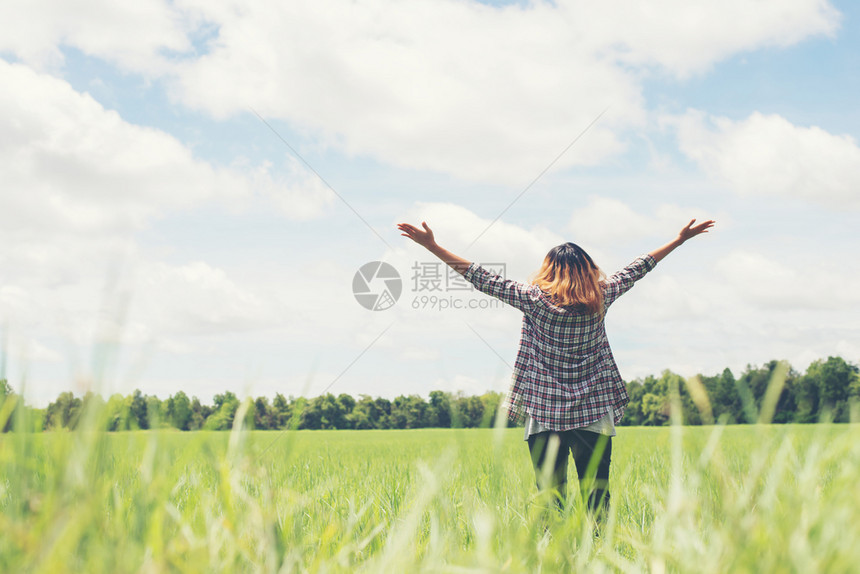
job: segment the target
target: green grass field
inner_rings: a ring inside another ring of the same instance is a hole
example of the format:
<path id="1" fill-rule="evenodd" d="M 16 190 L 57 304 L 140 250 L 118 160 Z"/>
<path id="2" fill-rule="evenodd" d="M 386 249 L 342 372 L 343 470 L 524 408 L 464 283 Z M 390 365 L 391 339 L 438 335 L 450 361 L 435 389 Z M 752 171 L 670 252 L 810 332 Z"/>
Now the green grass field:
<path id="1" fill-rule="evenodd" d="M 821 425 L 813 426 L 770 426 L 621 428 L 613 446 L 612 505 L 609 519 L 597 539 L 579 504 L 573 504 L 561 515 L 546 512 L 547 496 L 538 496 L 521 429 L 473 430 L 241 432 L 11 433 L 0 437 L 0 572 L 571 572 L 860 572 L 860 425 Z"/>

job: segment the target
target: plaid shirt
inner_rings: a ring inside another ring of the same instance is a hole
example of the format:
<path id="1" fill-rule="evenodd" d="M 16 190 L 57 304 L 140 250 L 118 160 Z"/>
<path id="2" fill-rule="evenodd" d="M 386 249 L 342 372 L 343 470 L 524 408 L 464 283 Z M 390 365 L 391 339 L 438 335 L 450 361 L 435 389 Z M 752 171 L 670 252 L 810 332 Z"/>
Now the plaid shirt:
<path id="1" fill-rule="evenodd" d="M 556 307 L 539 287 L 510 280 L 492 274 L 473 262 L 463 276 L 478 289 L 524 312 L 520 344 L 514 368 L 512 388 L 507 398 L 508 417 L 521 423 L 528 414 L 549 430 L 563 430 L 585 427 L 606 415 L 609 408 L 613 408 L 615 423 L 619 423 L 629 399 L 627 391 L 615 361 L 606 335 L 603 314 L 583 314 L 570 307 Z M 602 283 L 605 310 L 655 266 L 657 261 L 648 254 L 640 257 Z"/>

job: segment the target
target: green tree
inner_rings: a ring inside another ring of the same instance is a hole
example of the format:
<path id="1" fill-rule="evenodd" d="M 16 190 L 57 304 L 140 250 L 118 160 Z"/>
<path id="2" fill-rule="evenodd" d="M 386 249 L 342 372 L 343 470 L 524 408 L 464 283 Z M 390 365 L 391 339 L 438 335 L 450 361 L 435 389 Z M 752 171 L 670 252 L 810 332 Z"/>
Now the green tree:
<path id="1" fill-rule="evenodd" d="M 15 394 L 11 386 L 6 379 L 0 379 L 0 406 L 2 406 L 5 401 L 7 397 L 13 397 Z"/>
<path id="2" fill-rule="evenodd" d="M 49 429 L 73 428 L 76 426 L 81 413 L 82 405 L 82 399 L 75 397 L 70 391 L 65 391 L 60 393 L 56 400 L 48 405 L 46 412 L 45 427 Z"/>
<path id="3" fill-rule="evenodd" d="M 289 423 L 290 425 L 293 414 L 293 407 L 282 394 L 277 393 L 272 404 L 272 409 L 275 417 L 274 428 L 280 429 L 286 427 Z"/>
<path id="4" fill-rule="evenodd" d="M 163 417 L 162 406 L 162 402 L 156 395 L 147 395 L 145 398 L 146 404 L 147 426 L 146 428 L 155 429 L 159 428 L 162 424 Z"/>
<path id="5" fill-rule="evenodd" d="M 348 417 L 349 423 L 351 428 L 362 430 L 378 428 L 376 425 L 379 419 L 379 413 L 375 402 L 369 395 L 361 395 Z"/>
<path id="6" fill-rule="evenodd" d="M 216 394 L 214 398 L 214 407 L 213 412 L 206 420 L 203 427 L 208 430 L 230 430 L 233 426 L 235 415 L 241 403 L 233 392 L 226 391 L 222 394 Z"/>
<path id="7" fill-rule="evenodd" d="M 301 419 L 300 428 L 316 430 L 321 429 L 328 429 L 345 428 L 346 424 L 346 416 L 342 409 L 341 405 L 335 397 L 330 393 L 311 398 L 305 406 L 301 414 Z"/>
<path id="8" fill-rule="evenodd" d="M 735 377 L 729 368 L 725 368 L 719 378 L 715 386 L 715 393 L 712 397 L 712 406 L 714 413 L 714 417 L 718 420 L 722 417 L 729 423 L 734 423 L 744 420 L 742 404 L 738 391 Z"/>
<path id="9" fill-rule="evenodd" d="M 636 426 L 644 424 L 643 421 L 642 400 L 645 393 L 644 387 L 641 380 L 637 379 L 626 384 L 627 391 L 630 399 L 623 416 L 620 425 L 627 426 Z"/>
<path id="10" fill-rule="evenodd" d="M 795 422 L 802 423 L 813 423 L 818 420 L 820 404 L 820 392 L 819 383 L 814 374 L 808 369 L 806 373 L 798 379 L 795 391 L 796 403 Z"/>
<path id="11" fill-rule="evenodd" d="M 189 424 L 189 430 L 199 430 L 204 428 L 206 420 L 212 414 L 212 407 L 206 405 L 202 405 L 199 399 L 196 396 L 192 397 L 190 406 L 191 414 Z"/>
<path id="12" fill-rule="evenodd" d="M 391 428 L 400 429 L 404 429 L 408 428 L 408 409 L 407 398 L 404 396 L 398 396 L 391 402 L 391 415 L 390 413 Z"/>
<path id="13" fill-rule="evenodd" d="M 427 410 L 428 406 L 426 402 L 421 396 L 413 394 L 405 397 L 406 417 L 406 428 L 424 428 L 428 427 Z"/>
<path id="14" fill-rule="evenodd" d="M 391 402 L 387 399 L 379 397 L 374 402 L 376 408 L 375 412 L 376 416 L 374 428 L 382 429 L 397 428 L 393 426 L 393 422 L 391 418 L 391 412 L 392 406 Z"/>
<path id="15" fill-rule="evenodd" d="M 6 379 L 0 379 L 0 413 L 3 413 L 3 408 L 7 399 L 18 402 L 13 390 Z M 11 431 L 14 423 L 14 411 L 19 407 L 15 403 L 11 408 L 10 412 L 6 413 L 7 418 L 6 418 L 5 422 L 0 419 L 0 424 L 2 424 L 2 428 L 0 431 L 5 432 Z"/>
<path id="16" fill-rule="evenodd" d="M 452 402 L 452 416 L 454 428 L 475 428 L 479 427 L 483 418 L 484 406 L 479 397 L 469 396 L 468 397 L 461 393 L 458 393 Z"/>
<path id="17" fill-rule="evenodd" d="M 490 428 L 494 426 L 497 413 L 502 403 L 503 395 L 500 393 L 490 391 L 485 393 L 479 397 L 481 401 L 483 413 L 480 423 L 480 428 Z"/>
<path id="18" fill-rule="evenodd" d="M 271 408 L 266 397 L 258 397 L 254 402 L 253 428 L 257 430 L 269 430 L 272 416 L 270 412 Z"/>
<path id="19" fill-rule="evenodd" d="M 782 388 L 778 397 L 772 422 L 791 422 L 797 409 L 795 393 L 797 374 L 790 368 L 783 381 L 777 381 L 775 377 L 780 371 L 781 361 L 772 360 L 760 367 L 753 367 L 748 365 L 746 371 L 738 378 L 737 385 L 739 389 L 748 389 L 752 399 L 752 404 L 747 406 L 749 413 L 746 417 L 749 422 L 757 422 L 766 396 L 771 386 L 782 383 Z"/>
<path id="20" fill-rule="evenodd" d="M 820 409 L 829 411 L 832 420 L 836 422 L 849 422 L 849 410 L 848 401 L 851 390 L 858 373 L 858 368 L 848 363 L 840 357 L 831 357 L 824 361 L 819 360 L 812 363 L 807 370 L 807 375 L 816 380 L 819 391 Z"/>
<path id="21" fill-rule="evenodd" d="M 772 361 L 764 365 L 760 368 L 748 365 L 745 370 L 738 379 L 742 386 L 745 385 L 749 389 L 753 399 L 756 411 L 760 410 L 762 405 L 762 401 L 766 393 L 771 378 L 771 374 L 777 363 L 776 361 Z"/>
<path id="22" fill-rule="evenodd" d="M 781 424 L 790 423 L 795 421 L 798 408 L 797 403 L 797 389 L 799 378 L 799 374 L 790 366 L 785 378 L 783 389 L 778 400 L 774 414 L 771 422 Z"/>
<path id="23" fill-rule="evenodd" d="M 130 430 L 130 417 L 126 399 L 120 394 L 116 393 L 110 397 L 104 406 L 105 427 L 107 431 L 112 432 Z"/>
<path id="24" fill-rule="evenodd" d="M 132 426 L 132 428 L 147 429 L 149 428 L 149 418 L 147 412 L 147 401 L 139 389 L 135 389 L 132 395 L 131 402 L 129 409 L 129 415 Z"/>
<path id="25" fill-rule="evenodd" d="M 854 380 L 852 382 L 849 388 L 849 398 L 848 398 L 850 410 L 849 415 L 851 422 L 860 422 L 860 373 L 855 372 Z"/>
<path id="26" fill-rule="evenodd" d="M 191 406 L 191 401 L 183 391 L 179 391 L 169 398 L 170 405 L 167 411 L 166 416 L 171 426 L 183 431 L 189 430 L 192 419 L 193 412 Z"/>
<path id="27" fill-rule="evenodd" d="M 642 415 L 643 417 L 642 424 L 646 426 L 662 426 L 669 420 L 669 407 L 666 398 L 653 393 L 645 393 L 642 398 Z"/>
<path id="28" fill-rule="evenodd" d="M 431 391 L 429 395 L 428 416 L 428 425 L 432 427 L 450 428 L 452 423 L 451 408 L 451 399 L 449 394 L 442 391 Z"/>
<path id="29" fill-rule="evenodd" d="M 310 401 L 304 397 L 298 397 L 293 400 L 291 396 L 290 409 L 291 407 L 291 415 L 289 422 L 290 428 L 294 427 L 300 429 L 306 428 L 303 424 L 304 413 L 308 407 Z"/>
<path id="30" fill-rule="evenodd" d="M 355 399 L 351 396 L 347 394 L 340 394 L 337 398 L 337 402 L 339 411 L 339 415 L 335 423 L 335 428 L 342 429 L 353 428 L 351 422 L 350 415 L 355 407 L 356 403 Z"/>

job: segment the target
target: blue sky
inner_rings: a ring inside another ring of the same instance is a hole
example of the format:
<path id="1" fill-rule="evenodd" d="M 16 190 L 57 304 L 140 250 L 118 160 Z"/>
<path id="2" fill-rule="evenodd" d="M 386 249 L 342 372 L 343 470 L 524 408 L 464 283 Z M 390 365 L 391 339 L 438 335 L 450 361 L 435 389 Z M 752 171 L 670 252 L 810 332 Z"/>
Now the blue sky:
<path id="1" fill-rule="evenodd" d="M 255 2 L 148 0 L 129 7 L 95 0 L 67 4 L 44 0 L 0 8 L 0 74 L 3 78 L 0 219 L 6 236 L 0 246 L 0 322 L 4 329 L 7 377 L 39 405 L 63 390 L 142 391 L 165 396 L 180 389 L 205 400 L 225 389 L 256 395 L 338 393 L 384 395 L 507 388 L 521 319 L 514 309 L 415 310 L 426 293 L 412 290 L 412 266 L 432 259 L 397 234 L 395 222 L 428 220 L 442 245 L 478 262 L 505 262 L 508 277 L 525 281 L 551 246 L 572 239 L 589 250 L 608 273 L 668 240 L 692 217 L 718 219 L 714 232 L 682 247 L 613 308 L 607 328 L 625 379 L 672 369 L 686 376 L 787 358 L 797 369 L 830 354 L 860 361 L 856 215 L 860 204 L 860 114 L 856 105 L 860 51 L 857 4 L 811 0 L 704 3 L 664 0 L 644 6 L 636 2 L 484 3 L 464 1 Z M 404 293 L 393 308 L 372 313 L 359 306 L 351 293 L 353 274 L 364 262 L 388 260 L 404 278 Z M 469 243 L 605 108 L 601 119 L 474 244 Z M 256 109 L 385 241 L 381 241 L 251 111 Z M 435 295 L 479 302 L 481 295 L 443 292 Z"/>

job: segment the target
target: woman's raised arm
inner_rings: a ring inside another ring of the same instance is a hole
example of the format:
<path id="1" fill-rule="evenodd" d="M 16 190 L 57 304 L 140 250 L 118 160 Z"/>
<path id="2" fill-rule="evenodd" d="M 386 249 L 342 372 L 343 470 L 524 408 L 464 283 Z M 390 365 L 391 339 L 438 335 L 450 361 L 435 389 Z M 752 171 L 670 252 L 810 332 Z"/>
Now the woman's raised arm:
<path id="1" fill-rule="evenodd" d="M 707 233 L 710 228 L 716 223 L 712 220 L 708 220 L 697 225 L 694 225 L 697 220 L 693 219 L 681 230 L 676 238 L 661 247 L 648 253 L 658 262 L 664 258 L 676 248 L 682 244 L 687 240 L 702 233 Z"/>
<path id="2" fill-rule="evenodd" d="M 432 231 L 426 223 L 422 222 L 423 231 L 410 224 L 402 223 L 397 225 L 402 235 L 411 239 L 415 242 L 424 247 L 449 266 L 460 274 L 465 274 L 471 263 L 471 262 L 456 255 L 439 246 L 435 241 L 434 235 Z"/>
<path id="3" fill-rule="evenodd" d="M 397 225 L 403 235 L 423 246 L 460 274 L 480 292 L 496 298 L 526 313 L 533 309 L 540 292 L 538 288 L 534 286 L 507 279 L 499 275 L 494 275 L 481 267 L 448 251 L 437 244 L 432 231 L 426 223 L 422 222 L 423 230 L 409 224 L 403 223 Z"/>

